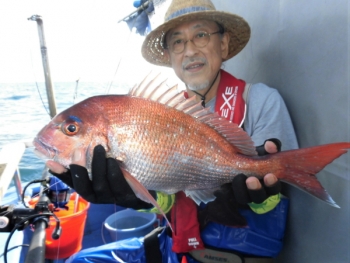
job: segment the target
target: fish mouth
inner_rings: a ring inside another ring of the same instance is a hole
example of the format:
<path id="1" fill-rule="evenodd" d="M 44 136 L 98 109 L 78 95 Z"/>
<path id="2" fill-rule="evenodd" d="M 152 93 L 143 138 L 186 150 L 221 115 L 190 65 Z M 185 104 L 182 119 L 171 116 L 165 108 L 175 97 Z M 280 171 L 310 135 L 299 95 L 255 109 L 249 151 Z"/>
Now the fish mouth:
<path id="1" fill-rule="evenodd" d="M 35 147 L 35 154 L 39 156 L 40 157 L 44 157 L 50 159 L 54 159 L 55 157 L 59 152 L 56 148 L 49 145 L 43 141 L 38 138 L 35 138 L 33 142 L 33 143 Z"/>

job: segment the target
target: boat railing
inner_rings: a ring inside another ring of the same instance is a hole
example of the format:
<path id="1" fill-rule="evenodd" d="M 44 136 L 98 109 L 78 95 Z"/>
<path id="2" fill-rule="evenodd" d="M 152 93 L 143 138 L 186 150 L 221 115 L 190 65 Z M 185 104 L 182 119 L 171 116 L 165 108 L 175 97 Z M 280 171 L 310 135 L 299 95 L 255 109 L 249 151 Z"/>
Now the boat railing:
<path id="1" fill-rule="evenodd" d="M 19 168 L 19 164 L 24 153 L 25 148 L 29 146 L 28 143 L 21 141 L 17 142 L 6 144 L 0 151 L 0 203 L 1 203 L 12 181 L 14 182 L 14 184 L 18 198 L 20 201 L 22 191 L 21 178 Z"/>

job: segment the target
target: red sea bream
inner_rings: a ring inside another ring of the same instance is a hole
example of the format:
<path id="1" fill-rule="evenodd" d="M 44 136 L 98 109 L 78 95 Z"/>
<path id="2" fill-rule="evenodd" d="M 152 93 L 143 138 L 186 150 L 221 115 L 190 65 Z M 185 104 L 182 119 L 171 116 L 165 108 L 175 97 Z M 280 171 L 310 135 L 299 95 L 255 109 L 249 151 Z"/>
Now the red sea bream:
<path id="1" fill-rule="evenodd" d="M 252 140 L 243 130 L 236 125 L 203 108 L 194 98 L 187 99 L 174 87 L 164 91 L 166 84 L 156 85 L 147 79 L 127 95 L 110 95 L 91 97 L 65 110 L 56 116 L 39 132 L 34 141 L 37 151 L 67 167 L 71 163 L 73 150 L 77 148 L 86 148 L 87 162 L 86 168 L 90 169 L 92 149 L 100 143 L 106 149 L 108 156 L 119 160 L 125 178 L 139 197 L 156 205 L 146 190 L 155 190 L 170 194 L 183 191 L 197 202 L 207 202 L 213 200 L 213 191 L 223 184 L 231 181 L 236 174 L 243 173 L 249 176 L 261 177 L 268 173 L 273 173 L 281 180 L 297 187 L 335 206 L 334 202 L 318 181 L 314 175 L 335 159 L 345 153 L 350 147 L 350 143 L 346 142 L 325 145 L 302 149 L 286 151 L 261 157 L 257 156 Z"/>

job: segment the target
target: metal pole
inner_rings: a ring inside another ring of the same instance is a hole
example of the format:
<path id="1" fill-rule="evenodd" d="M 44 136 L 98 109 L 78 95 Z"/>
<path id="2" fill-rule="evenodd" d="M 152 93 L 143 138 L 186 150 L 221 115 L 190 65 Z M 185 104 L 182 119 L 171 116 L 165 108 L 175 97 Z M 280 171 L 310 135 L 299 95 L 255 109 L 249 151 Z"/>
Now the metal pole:
<path id="1" fill-rule="evenodd" d="M 47 49 L 45 41 L 44 31 L 43 26 L 43 22 L 40 15 L 34 15 L 27 19 L 29 20 L 37 22 L 38 28 L 39 37 L 43 64 L 46 87 L 46 91 L 49 105 L 50 115 L 52 119 L 57 113 L 54 93 L 51 77 L 48 59 Z"/>

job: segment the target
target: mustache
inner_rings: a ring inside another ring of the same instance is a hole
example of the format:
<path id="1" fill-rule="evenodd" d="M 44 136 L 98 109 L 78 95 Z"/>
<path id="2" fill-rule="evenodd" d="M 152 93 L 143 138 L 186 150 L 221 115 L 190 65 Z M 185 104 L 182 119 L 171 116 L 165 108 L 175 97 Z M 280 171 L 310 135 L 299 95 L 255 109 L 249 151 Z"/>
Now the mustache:
<path id="1" fill-rule="evenodd" d="M 207 62 L 207 60 L 205 58 L 201 57 L 193 57 L 189 58 L 186 58 L 182 63 L 182 68 L 185 69 L 189 65 L 193 63 L 200 62 L 198 63 L 206 64 Z"/>

